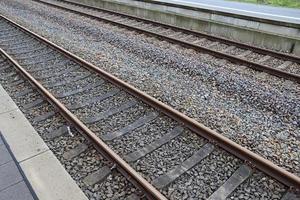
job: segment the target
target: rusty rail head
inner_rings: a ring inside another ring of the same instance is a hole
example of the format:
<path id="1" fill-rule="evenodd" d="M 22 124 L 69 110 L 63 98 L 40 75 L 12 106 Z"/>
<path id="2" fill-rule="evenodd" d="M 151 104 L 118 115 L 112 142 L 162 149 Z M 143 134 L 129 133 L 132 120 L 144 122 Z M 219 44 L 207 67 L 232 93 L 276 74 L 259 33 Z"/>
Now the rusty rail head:
<path id="1" fill-rule="evenodd" d="M 242 58 L 225 53 L 210 49 L 211 48 L 204 47 L 178 39 L 172 38 L 158 33 L 132 26 L 113 21 L 108 19 L 86 13 L 81 12 L 68 8 L 40 0 L 33 0 L 44 4 L 61 9 L 81 15 L 100 20 L 119 26 L 139 32 L 140 32 L 166 40 L 172 43 L 179 44 L 188 48 L 192 48 L 197 51 L 208 53 L 214 56 L 222 59 L 226 59 L 234 63 L 242 64 L 248 67 L 258 71 L 262 71 L 270 74 L 275 76 L 291 80 L 300 83 L 300 75 L 288 72 L 278 69 L 274 68 L 258 63 L 246 60 Z M 270 54 L 275 57 L 280 58 L 286 57 L 288 61 L 289 60 L 295 62 L 300 63 L 300 58 L 295 56 L 281 53 L 252 46 L 230 40 L 225 39 L 214 36 L 209 36 L 209 35 L 173 26 L 173 29 L 181 29 L 185 32 L 189 32 L 192 34 L 201 35 L 205 37 L 209 37 L 215 40 L 238 46 L 244 48 L 252 50 L 259 53 Z M 127 15 L 104 9 L 91 7 L 92 8 L 115 14 L 126 16 L 130 18 L 138 18 L 136 17 Z M 158 22 L 147 20 L 152 23 L 158 24 L 162 26 L 169 26 L 172 28 L 170 25 L 163 24 Z M 74 2 L 67 2 L 72 4 Z M 140 20 L 144 20 L 142 17 Z M 60 0 L 63 2 L 65 0 Z"/>
<path id="2" fill-rule="evenodd" d="M 102 8 L 84 4 L 84 3 L 75 2 L 68 0 L 56 0 L 61 2 L 70 4 L 84 7 L 103 12 L 105 12 L 116 15 L 125 17 L 136 20 L 140 20 L 145 22 L 154 24 L 168 28 L 173 29 L 184 32 L 185 33 L 194 35 L 208 38 L 212 40 L 221 42 L 225 43 L 229 45 L 233 45 L 238 47 L 248 49 L 258 53 L 267 54 L 271 55 L 277 58 L 281 59 L 285 57 L 289 60 L 298 63 L 300 63 L 300 57 L 298 56 L 293 55 L 275 51 L 274 50 L 266 49 L 252 45 L 236 41 L 226 38 L 197 31 L 190 29 L 185 28 L 174 25 L 168 24 L 161 22 L 145 18 L 132 15 Z M 35 0 L 33 1 L 42 2 L 43 4 L 43 0 Z"/>
<path id="3" fill-rule="evenodd" d="M 276 179 L 287 186 L 293 188 L 300 189 L 300 177 L 297 176 L 278 166 L 266 159 L 257 154 L 254 153 L 220 134 L 208 128 L 195 120 L 190 118 L 169 106 L 163 103 L 143 92 L 131 85 L 121 80 L 109 73 L 89 63 L 77 56 L 68 51 L 67 51 L 46 39 L 36 34 L 22 26 L 14 22 L 0 14 L 0 16 L 16 26 L 22 30 L 34 36 L 45 43 L 55 48 L 68 57 L 72 59 L 86 68 L 93 71 L 110 82 L 125 90 L 132 95 L 140 99 L 144 102 L 157 109 L 175 120 L 180 122 L 197 134 L 205 138 L 214 143 L 225 150 L 241 159 L 249 162 L 263 172 L 267 174 Z"/>
<path id="4" fill-rule="evenodd" d="M 4 51 L 0 47 L 0 53 L 5 56 L 26 79 L 30 81 L 30 83 L 34 85 L 43 96 L 53 105 L 57 108 L 64 117 L 78 129 L 82 132 L 99 148 L 109 157 L 112 162 L 116 163 L 116 165 L 134 180 L 134 182 L 138 184 L 146 193 L 150 199 L 167 200 L 167 198 L 163 195 L 155 188 L 140 175 L 126 162 L 107 145 L 94 133 L 87 127 L 57 99 L 46 89 L 20 65 Z"/>

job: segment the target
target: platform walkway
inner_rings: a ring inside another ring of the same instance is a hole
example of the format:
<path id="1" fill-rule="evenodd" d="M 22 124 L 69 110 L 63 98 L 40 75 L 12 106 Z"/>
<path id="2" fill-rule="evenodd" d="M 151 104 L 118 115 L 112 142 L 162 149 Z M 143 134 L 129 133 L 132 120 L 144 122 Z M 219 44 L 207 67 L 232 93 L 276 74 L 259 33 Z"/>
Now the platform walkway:
<path id="1" fill-rule="evenodd" d="M 220 0 L 156 0 L 162 2 L 188 6 L 199 8 L 224 12 L 252 17 L 283 22 L 291 23 L 300 24 L 300 9 L 292 8 L 277 7 L 273 6 L 257 4 L 239 2 Z"/>
<path id="2" fill-rule="evenodd" d="M 0 200 L 30 200 L 34 199 L 47 200 L 86 200 L 88 199 L 81 190 L 54 155 L 26 118 L 1 85 L 0 86 L 0 131 L 4 139 L 1 139 L 0 144 Z"/>
<path id="3" fill-rule="evenodd" d="M 34 193 L 23 174 L 23 173 L 20 169 L 11 152 L 7 143 L 5 142 L 3 137 L 1 133 L 0 134 L 0 200 L 33 200 L 37 199 Z"/>

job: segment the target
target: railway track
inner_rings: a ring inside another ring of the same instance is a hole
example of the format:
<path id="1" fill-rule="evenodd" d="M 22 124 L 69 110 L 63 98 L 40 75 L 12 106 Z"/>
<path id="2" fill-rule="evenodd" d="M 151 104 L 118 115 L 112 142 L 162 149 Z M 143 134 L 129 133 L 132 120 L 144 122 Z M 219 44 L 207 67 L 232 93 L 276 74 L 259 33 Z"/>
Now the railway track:
<path id="1" fill-rule="evenodd" d="M 128 29 L 136 31 L 165 40 L 212 55 L 221 59 L 226 59 L 232 62 L 247 66 L 253 69 L 271 74 L 283 78 L 295 81 L 300 83 L 300 58 L 294 55 L 283 53 L 261 48 L 211 35 L 166 24 L 134 16 L 94 7 L 82 4 L 64 0 L 55 1 L 43 0 L 34 0 L 36 1 L 51 6 L 78 14 L 84 16 L 99 20 Z"/>
<path id="2" fill-rule="evenodd" d="M 235 199 L 247 194 L 255 198 L 277 199 L 295 197 L 289 189 L 298 189 L 300 185 L 300 178 L 288 172 L 220 135 L 142 92 L 57 46 L 1 15 L 0 24 L 0 45 L 1 49 L 0 72 L 1 82 L 7 88 L 39 132 L 48 143 L 69 172 L 90 198 L 102 199 L 101 193 L 108 193 L 106 198 L 141 198 L 145 194 L 150 199 L 181 199 L 185 197 L 204 199 Z M 114 185 L 108 189 L 107 184 L 110 180 Z M 43 99 L 37 92 L 43 94 Z"/>

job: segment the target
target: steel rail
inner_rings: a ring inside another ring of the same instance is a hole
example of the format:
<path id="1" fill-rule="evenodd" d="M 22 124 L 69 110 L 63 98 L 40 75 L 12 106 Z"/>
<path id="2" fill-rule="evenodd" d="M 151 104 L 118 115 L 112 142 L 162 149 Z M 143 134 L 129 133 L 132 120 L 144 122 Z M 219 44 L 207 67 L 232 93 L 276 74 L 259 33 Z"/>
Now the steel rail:
<path id="1" fill-rule="evenodd" d="M 183 124 L 188 128 L 200 136 L 205 138 L 235 156 L 250 163 L 258 169 L 276 179 L 290 188 L 295 188 L 300 190 L 300 177 L 299 177 L 276 165 L 270 161 L 240 145 L 220 134 L 208 128 L 202 124 L 178 111 L 129 84 L 107 72 L 97 67 L 68 51 L 60 47 L 48 40 L 40 36 L 35 33 L 0 14 L 0 17 L 6 20 L 16 27 L 33 36 L 42 42 L 57 50 L 87 69 L 93 71 L 108 81 L 124 90 L 151 106 L 157 109 L 173 119 Z M 90 133 L 92 138 L 96 140 L 100 144 L 108 148 L 109 148 L 103 141 L 98 138 L 95 138 L 95 134 L 93 133 L 69 111 L 65 112 L 73 117 L 70 119 L 72 120 Z M 116 157 L 122 169 L 130 166 L 111 150 L 110 149 L 107 153 Z M 137 174 L 134 175 L 142 182 L 139 182 L 148 186 L 147 182 Z M 65 109 L 65 107 L 57 101 L 58 105 Z M 129 172 L 133 173 L 131 167 Z M 45 91 L 46 95 L 49 92 Z"/>
<path id="2" fill-rule="evenodd" d="M 179 31 L 185 33 L 208 38 L 214 41 L 219 41 L 226 44 L 231 45 L 250 50 L 254 52 L 260 53 L 263 54 L 271 55 L 274 57 L 281 59 L 284 57 L 291 61 L 298 63 L 300 63 L 300 57 L 298 56 L 293 55 L 275 51 L 268 49 L 263 48 L 254 46 L 252 45 L 243 43 L 229 39 L 213 35 L 208 34 L 203 32 L 196 31 L 191 29 L 184 28 L 177 26 L 164 23 L 132 15 L 118 12 L 106 9 L 88 5 L 86 5 L 82 3 L 74 2 L 67 0 L 56 0 L 58 1 L 66 3 L 84 7 L 100 11 L 109 13 L 120 16 L 126 17 L 135 20 L 142 21 L 165 27 L 171 29 Z M 37 1 L 44 1 L 42 0 L 34 0 Z"/>
<path id="3" fill-rule="evenodd" d="M 73 125 L 81 132 L 90 139 L 97 149 L 100 149 L 105 155 L 110 160 L 118 166 L 121 170 L 121 172 L 125 172 L 125 175 L 130 177 L 139 187 L 141 189 L 145 192 L 150 199 L 168 200 L 163 194 L 162 194 L 133 169 L 132 167 L 117 154 L 113 150 L 85 125 L 71 112 L 57 99 L 46 89 L 20 65 L 2 49 L 0 47 L 0 53 L 5 56 L 26 79 L 30 81 L 30 83 L 34 85 L 43 96 L 53 105 L 57 108 L 67 121 L 68 121 Z"/>
<path id="4" fill-rule="evenodd" d="M 105 21 L 105 22 L 136 31 L 160 38 L 176 44 L 202 52 L 207 53 L 219 58 L 224 59 L 224 58 L 234 63 L 242 64 L 255 70 L 265 72 L 275 76 L 291 80 L 300 83 L 300 75 L 288 72 L 265 65 L 258 63 L 246 60 L 237 56 L 235 56 L 222 52 L 214 50 L 191 43 L 183 40 L 170 37 L 165 35 L 140 28 L 133 26 L 125 24 L 101 17 L 78 11 L 65 7 L 40 0 L 32 0 L 44 4 L 78 14 L 84 16 L 98 20 Z M 217 40 L 221 41 L 225 43 L 234 43 L 233 45 L 252 50 L 265 54 L 270 54 L 275 57 L 282 59 L 283 56 L 285 60 L 290 60 L 294 62 L 300 63 L 300 58 L 295 56 L 281 53 L 252 46 L 221 38 L 215 36 L 211 36 L 198 32 L 169 25 L 159 23 L 151 20 L 146 20 L 150 23 L 154 23 L 161 26 L 168 26 L 174 29 L 181 29 L 191 34 L 201 34 L 205 37 L 213 37 Z M 113 11 L 102 10 L 106 12 L 110 12 L 114 14 L 129 17 L 125 14 L 117 13 Z M 129 16 L 134 19 L 141 21 L 146 21 L 145 19 L 132 16 Z M 92 9 L 101 10 L 100 8 L 96 8 L 92 7 Z M 72 4 L 73 2 L 66 1 Z M 268 50 L 268 53 L 263 52 Z"/>

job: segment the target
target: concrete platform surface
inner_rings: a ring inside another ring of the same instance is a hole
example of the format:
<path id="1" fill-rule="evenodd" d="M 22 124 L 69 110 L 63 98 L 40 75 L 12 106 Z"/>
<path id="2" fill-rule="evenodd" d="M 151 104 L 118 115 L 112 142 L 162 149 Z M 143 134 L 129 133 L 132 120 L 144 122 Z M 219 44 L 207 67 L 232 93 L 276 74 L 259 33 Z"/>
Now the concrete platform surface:
<path id="1" fill-rule="evenodd" d="M 253 17 L 256 17 L 264 19 L 284 22 L 291 23 L 300 24 L 300 9 L 289 8 L 279 7 L 264 5 L 255 4 L 239 2 L 235 2 L 222 0 L 209 0 L 211 1 L 203 0 L 157 0 L 155 1 L 175 4 L 195 7 L 202 8 L 210 10 L 215 10 L 217 11 L 230 13 Z"/>
<path id="2" fill-rule="evenodd" d="M 35 194 L 32 190 L 30 185 L 26 181 L 25 177 L 22 176 L 21 172 L 18 167 L 18 163 L 13 158 L 13 156 L 9 149 L 9 147 L 3 140 L 1 132 L 0 135 L 0 200 L 32 200 L 37 199 Z"/>
<path id="3" fill-rule="evenodd" d="M 20 200 L 18 199 L 27 200 L 35 199 L 46 200 L 86 200 L 88 199 L 68 173 L 66 171 L 26 118 L 0 84 L 0 131 L 5 141 L 0 140 L 0 200 Z"/>

